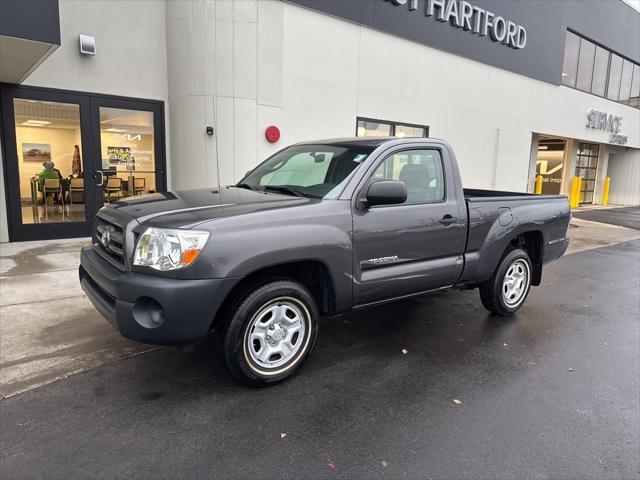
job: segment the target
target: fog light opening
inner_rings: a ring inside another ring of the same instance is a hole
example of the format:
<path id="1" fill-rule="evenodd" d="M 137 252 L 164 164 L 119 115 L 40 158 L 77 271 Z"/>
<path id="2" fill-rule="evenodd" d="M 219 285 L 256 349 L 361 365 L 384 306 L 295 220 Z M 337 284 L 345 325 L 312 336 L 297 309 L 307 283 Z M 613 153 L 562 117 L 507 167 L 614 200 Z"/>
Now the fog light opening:
<path id="1" fill-rule="evenodd" d="M 161 305 L 153 299 L 148 297 L 141 297 L 136 302 L 133 308 L 133 316 L 137 323 L 146 328 L 152 329 L 161 326 L 165 319 L 164 312 Z"/>

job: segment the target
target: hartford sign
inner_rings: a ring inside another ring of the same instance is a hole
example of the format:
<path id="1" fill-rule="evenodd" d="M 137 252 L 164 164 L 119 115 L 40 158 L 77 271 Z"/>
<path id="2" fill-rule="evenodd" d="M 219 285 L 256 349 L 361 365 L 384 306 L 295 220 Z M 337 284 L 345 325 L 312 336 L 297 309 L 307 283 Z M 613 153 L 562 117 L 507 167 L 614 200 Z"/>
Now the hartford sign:
<path id="1" fill-rule="evenodd" d="M 490 11 L 479 7 L 465 0 L 425 0 L 425 16 L 434 17 L 437 21 L 449 23 L 453 27 L 459 28 L 481 36 L 488 36 L 494 41 L 516 49 L 522 49 L 526 46 L 527 38 L 527 32 L 523 26 Z M 418 11 L 420 0 L 383 0 L 397 6 L 407 6 L 410 11 Z"/>

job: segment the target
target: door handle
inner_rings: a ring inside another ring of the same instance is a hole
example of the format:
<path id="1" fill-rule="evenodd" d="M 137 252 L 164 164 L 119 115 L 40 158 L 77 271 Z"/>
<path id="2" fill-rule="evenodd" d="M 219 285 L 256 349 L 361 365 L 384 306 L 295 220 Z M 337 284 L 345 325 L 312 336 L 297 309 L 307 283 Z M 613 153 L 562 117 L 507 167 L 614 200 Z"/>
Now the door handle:
<path id="1" fill-rule="evenodd" d="M 104 184 L 104 175 L 102 171 L 100 170 L 96 171 L 97 174 L 100 174 L 100 183 L 99 183 L 95 186 L 103 186 Z"/>
<path id="2" fill-rule="evenodd" d="M 438 222 L 444 225 L 449 225 L 454 223 L 458 221 L 458 218 L 453 216 L 449 214 L 445 214 Z"/>

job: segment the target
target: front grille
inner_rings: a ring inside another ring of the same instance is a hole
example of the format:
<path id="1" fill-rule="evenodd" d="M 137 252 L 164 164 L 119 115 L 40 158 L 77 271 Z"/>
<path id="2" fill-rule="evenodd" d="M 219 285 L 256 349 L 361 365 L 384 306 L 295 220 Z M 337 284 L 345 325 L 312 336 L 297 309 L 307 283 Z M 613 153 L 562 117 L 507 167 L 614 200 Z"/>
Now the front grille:
<path id="1" fill-rule="evenodd" d="M 97 253 L 120 269 L 125 270 L 125 261 L 124 232 L 122 227 L 114 223 L 108 221 L 100 217 L 96 217 L 95 228 L 95 244 Z"/>

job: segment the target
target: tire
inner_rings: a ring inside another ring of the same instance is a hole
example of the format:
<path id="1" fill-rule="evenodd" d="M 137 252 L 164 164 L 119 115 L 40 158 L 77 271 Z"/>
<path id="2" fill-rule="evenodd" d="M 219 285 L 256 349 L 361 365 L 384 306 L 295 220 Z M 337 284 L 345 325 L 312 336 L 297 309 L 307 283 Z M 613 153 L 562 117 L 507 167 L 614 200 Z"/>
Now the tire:
<path id="1" fill-rule="evenodd" d="M 230 308 L 227 322 L 223 337 L 223 351 L 225 362 L 229 370 L 237 379 L 246 384 L 257 387 L 272 385 L 289 377 L 300 367 L 315 344 L 320 314 L 314 298 L 304 286 L 292 280 L 275 280 L 265 283 L 257 284 L 245 290 Z"/>
<path id="2" fill-rule="evenodd" d="M 483 306 L 492 313 L 502 316 L 511 316 L 522 307 L 529 293 L 531 287 L 532 271 L 531 261 L 526 251 L 518 247 L 506 253 L 490 279 L 480 284 L 480 296 Z"/>

